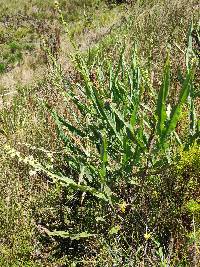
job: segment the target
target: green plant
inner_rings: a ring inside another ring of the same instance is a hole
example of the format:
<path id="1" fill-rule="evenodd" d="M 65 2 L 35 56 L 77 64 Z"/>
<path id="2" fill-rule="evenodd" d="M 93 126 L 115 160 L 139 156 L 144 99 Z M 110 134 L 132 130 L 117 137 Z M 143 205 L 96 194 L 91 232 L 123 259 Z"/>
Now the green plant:
<path id="1" fill-rule="evenodd" d="M 150 104 L 145 103 L 145 95 L 149 89 L 146 85 L 146 81 L 139 66 L 137 59 L 135 50 L 134 50 L 131 63 L 129 67 L 124 60 L 123 49 L 118 63 L 114 69 L 111 64 L 109 70 L 109 78 L 107 79 L 102 68 L 93 62 L 90 70 L 84 59 L 77 55 L 76 59 L 77 67 L 82 77 L 81 82 L 75 85 L 69 84 L 65 97 L 65 101 L 71 103 L 70 107 L 71 119 L 60 116 L 53 108 L 49 107 L 57 125 L 59 135 L 65 143 L 66 148 L 68 152 L 66 156 L 66 162 L 77 174 L 81 175 L 83 184 L 89 184 L 109 197 L 112 195 L 110 189 L 114 184 L 118 184 L 122 176 L 127 183 L 131 180 L 134 167 L 139 170 L 149 168 L 154 168 L 170 160 L 168 155 L 173 152 L 170 144 L 176 141 L 174 134 L 181 112 L 183 105 L 186 101 L 193 79 L 193 73 L 192 69 L 189 70 L 184 80 L 177 105 L 172 110 L 171 114 L 167 115 L 167 97 L 170 86 L 170 66 L 169 59 L 167 59 L 164 72 L 163 81 L 160 92 L 157 99 L 157 107 L 155 108 L 156 97 L 150 99 Z M 78 94 L 74 91 L 78 85 Z"/>
<path id="2" fill-rule="evenodd" d="M 188 97 L 193 80 L 193 66 L 188 70 L 183 81 L 178 102 L 172 109 L 171 113 L 167 115 L 167 98 L 170 87 L 170 62 L 168 56 L 164 69 L 163 80 L 159 94 L 153 93 L 151 84 L 143 69 L 140 67 L 135 47 L 129 64 L 125 61 L 123 48 L 117 65 L 112 66 L 111 62 L 103 62 L 108 66 L 109 74 L 103 69 L 103 65 L 99 63 L 98 55 L 88 65 L 84 58 L 77 54 L 75 58 L 76 65 L 81 77 L 80 81 L 76 83 L 66 83 L 67 89 L 63 91 L 65 101 L 69 110 L 65 117 L 58 114 L 53 107 L 47 106 L 51 113 L 57 126 L 58 133 L 65 145 L 64 161 L 69 170 L 69 175 L 67 176 L 52 167 L 48 168 L 34 159 L 24 158 L 24 162 L 28 163 L 37 171 L 42 171 L 56 182 L 60 182 L 64 186 L 83 192 L 83 198 L 85 193 L 95 196 L 101 200 L 106 201 L 112 206 L 122 201 L 118 193 L 121 183 L 134 186 L 135 176 L 142 180 L 155 174 L 162 174 L 166 164 L 170 164 L 172 159 L 177 151 L 176 146 L 183 144 L 175 131 L 181 114 L 181 110 Z M 189 134 L 185 133 L 187 146 Z M 10 153 L 15 153 L 12 149 Z"/>

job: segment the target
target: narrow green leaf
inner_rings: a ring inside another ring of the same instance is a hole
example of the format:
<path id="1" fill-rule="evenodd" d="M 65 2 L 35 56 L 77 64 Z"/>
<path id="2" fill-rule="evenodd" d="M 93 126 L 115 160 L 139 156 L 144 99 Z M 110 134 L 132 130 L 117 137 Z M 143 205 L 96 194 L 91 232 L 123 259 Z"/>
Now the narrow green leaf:
<path id="1" fill-rule="evenodd" d="M 88 192 L 100 199 L 104 200 L 105 201 L 109 201 L 109 200 L 105 195 L 104 193 L 100 192 L 94 188 L 86 185 L 80 184 L 78 184 L 70 178 L 60 175 L 53 173 L 48 170 L 42 166 L 41 165 L 39 166 L 38 164 L 37 168 L 45 173 L 56 182 L 60 181 L 63 185 L 68 186 L 76 190 L 79 190 L 84 192 Z"/>
<path id="2" fill-rule="evenodd" d="M 193 78 L 193 71 L 191 70 L 186 74 L 186 78 L 180 93 L 180 95 L 178 103 L 174 109 L 171 116 L 170 120 L 166 128 L 166 131 L 162 139 L 162 141 L 174 130 L 175 130 L 177 123 L 179 120 L 181 113 L 183 104 L 185 103 L 189 94 L 190 86 L 191 83 Z"/>
<path id="3" fill-rule="evenodd" d="M 133 130 L 132 125 L 125 121 L 124 116 L 115 108 L 114 104 L 110 104 L 110 107 L 112 111 L 120 120 L 123 124 L 125 129 L 126 129 L 126 130 L 130 135 L 129 134 L 129 139 L 134 141 L 143 149 L 145 149 L 145 145 L 141 140 L 137 139 L 137 137 L 134 133 L 134 128 Z"/>
<path id="4" fill-rule="evenodd" d="M 166 101 L 168 94 L 170 83 L 170 65 L 169 56 L 168 54 L 167 59 L 165 65 L 163 77 L 163 80 L 160 91 L 159 92 L 157 103 L 157 117 L 158 115 L 157 130 L 158 134 L 162 139 L 162 136 L 166 129 L 165 127 L 166 123 L 167 116 L 166 107 Z"/>
<path id="5" fill-rule="evenodd" d="M 77 135 L 81 137 L 86 137 L 86 133 L 85 133 L 73 125 L 68 122 L 67 121 L 67 120 L 63 118 L 54 112 L 54 116 L 56 116 L 60 123 L 64 126 L 72 133 Z"/>
<path id="6" fill-rule="evenodd" d="M 113 119 L 106 111 L 105 109 L 104 111 L 104 107 L 101 101 L 100 101 L 98 93 L 96 89 L 94 89 L 94 91 L 95 101 L 102 120 L 105 123 L 106 120 L 111 129 L 109 130 L 112 130 L 118 139 L 121 143 L 121 144 L 123 143 L 122 139 L 119 134 L 117 130 L 116 125 Z"/>
<path id="7" fill-rule="evenodd" d="M 101 136 L 102 137 L 101 144 L 102 142 L 100 152 L 101 156 L 102 166 L 100 170 L 101 181 L 104 186 L 106 182 L 105 178 L 106 180 L 106 170 L 108 158 L 107 147 L 108 146 L 107 142 L 106 135 L 105 131 L 104 131 Z"/>

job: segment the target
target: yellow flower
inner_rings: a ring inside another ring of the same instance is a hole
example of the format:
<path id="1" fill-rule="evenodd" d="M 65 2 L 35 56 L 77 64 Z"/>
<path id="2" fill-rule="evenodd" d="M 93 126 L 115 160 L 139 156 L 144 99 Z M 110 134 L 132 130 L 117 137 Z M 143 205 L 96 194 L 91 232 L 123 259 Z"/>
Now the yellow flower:
<path id="1" fill-rule="evenodd" d="M 126 209 L 127 205 L 127 204 L 124 200 L 123 202 L 118 204 L 121 211 L 122 212 L 124 213 Z"/>
<path id="2" fill-rule="evenodd" d="M 147 231 L 144 235 L 144 237 L 147 241 L 148 240 L 151 238 L 151 233 L 147 233 Z"/>
<path id="3" fill-rule="evenodd" d="M 158 193 L 155 189 L 152 193 L 153 197 L 156 198 L 158 197 Z"/>

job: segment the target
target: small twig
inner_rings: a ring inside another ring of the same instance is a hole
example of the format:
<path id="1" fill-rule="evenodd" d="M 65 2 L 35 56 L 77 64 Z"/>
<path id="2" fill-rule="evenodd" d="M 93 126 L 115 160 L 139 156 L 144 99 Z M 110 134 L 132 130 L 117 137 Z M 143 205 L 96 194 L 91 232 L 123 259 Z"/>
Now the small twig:
<path id="1" fill-rule="evenodd" d="M 174 41 L 174 45 L 178 48 L 178 50 L 184 54 L 186 53 L 180 48 L 180 46 L 176 43 Z"/>

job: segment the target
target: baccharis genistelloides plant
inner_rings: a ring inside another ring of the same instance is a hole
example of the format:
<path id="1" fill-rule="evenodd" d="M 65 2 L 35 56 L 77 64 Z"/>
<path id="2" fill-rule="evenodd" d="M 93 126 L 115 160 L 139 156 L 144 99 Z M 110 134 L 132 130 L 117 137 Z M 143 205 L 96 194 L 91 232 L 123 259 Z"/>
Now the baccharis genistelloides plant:
<path id="1" fill-rule="evenodd" d="M 187 69 L 181 86 L 179 98 L 176 105 L 171 107 L 171 113 L 167 109 L 170 103 L 169 96 L 171 75 L 170 68 L 170 60 L 168 55 L 164 67 L 162 83 L 158 95 L 154 92 L 149 96 L 152 86 L 145 72 L 140 66 L 137 56 L 136 47 L 133 48 L 131 60 L 128 64 L 125 60 L 123 47 L 117 64 L 108 63 L 109 69 L 109 75 L 107 75 L 107 70 L 104 70 L 98 59 L 89 67 L 86 60 L 78 52 L 75 58 L 76 67 L 79 72 L 81 77 L 80 81 L 67 84 L 64 90 L 64 100 L 70 116 L 60 116 L 53 107 L 48 106 L 57 126 L 59 136 L 63 141 L 67 150 L 65 159 L 67 164 L 73 171 L 79 175 L 78 185 L 87 185 L 104 194 L 106 198 L 112 202 L 115 198 L 112 192 L 119 181 L 123 180 L 128 183 L 131 182 L 134 170 L 149 170 L 161 167 L 168 162 L 173 154 L 173 148 L 172 144 L 188 145 L 191 141 L 189 131 L 185 134 L 188 138 L 181 140 L 175 130 L 180 117 L 183 106 L 186 102 L 193 84 L 193 79 L 195 68 L 191 66 Z"/>
<path id="2" fill-rule="evenodd" d="M 153 171 L 162 170 L 176 151 L 173 147 L 180 146 L 188 146 L 198 135 L 198 128 L 196 124 L 192 125 L 194 133 L 192 137 L 189 129 L 182 141 L 175 129 L 180 118 L 183 105 L 187 102 L 188 96 L 193 97 L 193 81 L 195 70 L 195 64 L 188 64 L 186 71 L 182 76 L 181 88 L 176 105 L 172 106 L 170 102 L 169 95 L 171 84 L 170 59 L 168 54 L 164 67 L 161 87 L 158 93 L 154 90 L 146 72 L 140 65 L 137 54 L 136 46 L 132 49 L 131 60 L 126 61 L 124 55 L 125 47 L 123 47 L 117 63 L 107 60 L 106 64 L 107 68 L 101 63 L 97 55 L 91 64 L 87 64 L 87 60 L 78 51 L 75 56 L 75 66 L 80 75 L 80 80 L 71 82 L 63 80 L 64 87 L 63 89 L 67 112 L 67 116 L 61 115 L 52 106 L 46 105 L 51 113 L 56 123 L 59 137 L 63 140 L 65 149 L 65 161 L 70 171 L 68 177 L 53 167 L 49 168 L 33 159 L 24 161 L 37 170 L 46 173 L 53 181 L 58 182 L 65 186 L 91 194 L 104 201 L 108 202 L 112 205 L 121 201 L 115 192 L 118 185 L 121 181 L 131 184 L 133 177 L 139 175 L 141 179 Z M 8 153 L 14 153 L 16 157 L 20 155 L 7 148 Z M 194 100 L 190 113 L 195 111 Z M 171 111 L 167 109 L 171 106 Z"/>

